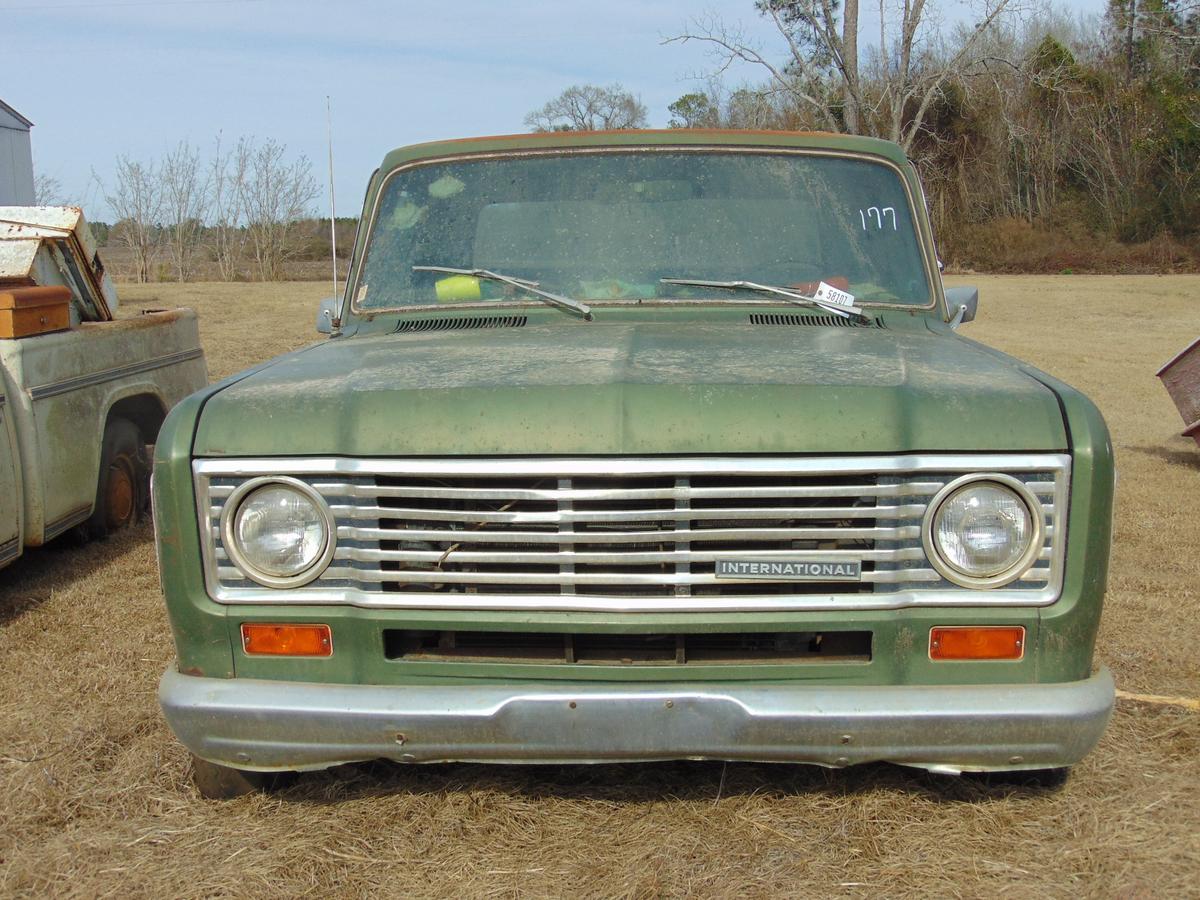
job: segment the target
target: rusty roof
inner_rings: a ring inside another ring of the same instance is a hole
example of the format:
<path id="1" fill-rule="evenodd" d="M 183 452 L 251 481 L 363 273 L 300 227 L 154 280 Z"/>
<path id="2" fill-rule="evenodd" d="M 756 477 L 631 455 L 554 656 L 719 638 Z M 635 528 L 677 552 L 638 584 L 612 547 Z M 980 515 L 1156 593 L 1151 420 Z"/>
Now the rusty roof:
<path id="1" fill-rule="evenodd" d="M 884 157 L 902 165 L 908 162 L 904 152 L 896 143 L 869 137 L 821 132 L 803 132 L 709 129 L 623 130 L 587 132 L 570 131 L 458 138 L 418 144 L 397 148 L 386 155 L 381 167 L 384 172 L 410 161 L 450 155 L 489 152 L 506 152 L 547 148 L 562 149 L 593 147 L 611 148 L 657 146 L 681 146 L 792 148 L 858 152 Z"/>

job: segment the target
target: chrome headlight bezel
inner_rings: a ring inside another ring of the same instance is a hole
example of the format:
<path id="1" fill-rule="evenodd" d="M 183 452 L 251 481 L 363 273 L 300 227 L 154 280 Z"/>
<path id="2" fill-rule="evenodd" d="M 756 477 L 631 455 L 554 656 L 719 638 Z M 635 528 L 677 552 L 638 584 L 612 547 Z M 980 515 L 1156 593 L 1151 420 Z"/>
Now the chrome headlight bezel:
<path id="1" fill-rule="evenodd" d="M 296 588 L 312 582 L 327 568 L 333 557 L 336 547 L 336 523 L 326 500 L 311 486 L 295 478 L 284 476 L 261 476 L 242 483 L 230 495 L 222 510 L 219 524 L 223 547 L 231 562 L 249 579 L 264 586 L 274 588 Z M 261 488 L 283 486 L 304 496 L 317 510 L 324 529 L 323 549 L 303 571 L 290 576 L 279 576 L 263 571 L 248 560 L 242 551 L 235 534 L 237 515 L 244 502 Z"/>
<path id="2" fill-rule="evenodd" d="M 954 584 L 973 589 L 993 589 L 1009 584 L 1024 575 L 1040 555 L 1044 545 L 1045 511 L 1035 495 L 1024 483 L 1009 475 L 991 472 L 970 473 L 949 482 L 936 493 L 927 508 L 922 522 L 922 544 L 929 563 L 943 577 Z M 978 576 L 962 571 L 944 556 L 933 531 L 939 511 L 948 500 L 964 489 L 984 482 L 1009 491 L 1023 503 L 1030 518 L 1030 533 L 1027 546 L 1017 560 L 1002 571 L 986 576 Z"/>

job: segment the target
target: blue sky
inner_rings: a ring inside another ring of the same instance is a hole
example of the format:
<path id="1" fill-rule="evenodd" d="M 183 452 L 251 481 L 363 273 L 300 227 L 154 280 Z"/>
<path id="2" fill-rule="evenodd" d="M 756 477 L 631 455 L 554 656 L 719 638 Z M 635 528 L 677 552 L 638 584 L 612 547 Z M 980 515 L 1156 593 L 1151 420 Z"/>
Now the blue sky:
<path id="1" fill-rule="evenodd" d="M 668 103 L 700 85 L 693 77 L 714 66 L 702 44 L 661 46 L 662 40 L 683 30 L 691 18 L 710 14 L 737 26 L 778 60 L 784 52 L 770 24 L 755 15 L 752 0 L 713 0 L 704 4 L 664 0 L 607 0 L 603 2 L 458 0 L 450 3 L 359 0 L 0 0 L 0 50 L 5 62 L 0 97 L 33 121 L 35 170 L 59 180 L 69 197 L 83 201 L 92 219 L 109 217 L 91 173 L 107 179 L 117 154 L 154 160 L 184 138 L 208 151 L 219 133 L 228 144 L 241 135 L 271 137 L 308 156 L 322 184 L 326 179 L 325 96 L 332 96 L 335 132 L 335 180 L 340 214 L 356 214 L 368 176 L 389 148 L 422 140 L 522 131 L 524 115 L 573 83 L 620 83 L 643 99 L 653 125 L 666 125 Z M 968 14 L 961 0 L 942 0 L 949 21 Z M 1097 12 L 1104 0 L 1070 0 L 1070 9 Z M 733 82 L 760 77 L 750 70 L 731 73 Z M 864 22 L 864 42 L 875 27 Z"/>

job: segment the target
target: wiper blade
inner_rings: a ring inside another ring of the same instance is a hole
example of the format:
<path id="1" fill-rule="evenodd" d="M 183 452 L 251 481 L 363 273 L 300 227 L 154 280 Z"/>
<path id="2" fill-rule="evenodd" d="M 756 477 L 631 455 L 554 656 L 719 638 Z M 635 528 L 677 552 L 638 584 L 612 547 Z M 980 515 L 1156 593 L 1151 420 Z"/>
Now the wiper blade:
<path id="1" fill-rule="evenodd" d="M 690 286 L 712 287 L 724 289 L 741 289 L 774 295 L 794 304 L 806 306 L 814 306 L 847 319 L 852 315 L 866 318 L 867 314 L 861 309 L 853 305 L 841 305 L 822 300 L 815 297 L 792 290 L 745 280 L 721 281 L 681 278 L 661 278 L 659 282 Z"/>
<path id="2" fill-rule="evenodd" d="M 593 320 L 590 307 L 581 302 L 568 297 L 540 289 L 536 283 L 484 269 L 469 269 L 427 265 L 415 265 L 412 271 L 423 271 L 471 276 L 506 284 L 544 300 L 548 303 L 578 315 L 588 322 Z"/>

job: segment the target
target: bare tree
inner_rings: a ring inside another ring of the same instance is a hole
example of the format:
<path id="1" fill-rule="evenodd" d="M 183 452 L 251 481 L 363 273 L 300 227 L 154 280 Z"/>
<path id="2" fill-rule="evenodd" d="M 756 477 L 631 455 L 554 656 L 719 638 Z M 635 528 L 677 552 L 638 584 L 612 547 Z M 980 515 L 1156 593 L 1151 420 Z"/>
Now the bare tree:
<path id="1" fill-rule="evenodd" d="M 290 162 L 286 161 L 286 146 L 268 138 L 261 145 L 255 146 L 252 140 L 245 141 L 247 148 L 247 167 L 242 186 L 242 202 L 248 232 L 260 278 L 264 280 L 282 280 L 283 265 L 293 251 L 291 237 L 295 223 L 309 212 L 309 205 L 317 195 L 318 191 L 309 160 L 302 155 Z"/>
<path id="2" fill-rule="evenodd" d="M 905 0 L 897 9 L 879 0 L 880 34 L 869 76 L 864 78 L 859 49 L 859 0 L 757 0 L 758 11 L 771 20 L 787 48 L 780 63 L 772 60 L 765 52 L 746 41 L 742 32 L 715 19 L 698 21 L 687 31 L 664 42 L 702 41 L 714 46 L 722 73 L 738 60 L 759 66 L 768 73 L 772 89 L 788 95 L 798 109 L 806 109 L 816 124 L 833 131 L 886 137 L 910 149 L 930 109 L 948 79 L 961 74 L 972 59 L 976 43 L 994 25 L 1014 0 L 984 0 L 976 23 L 952 54 L 928 53 L 931 27 L 927 0 Z"/>
<path id="3" fill-rule="evenodd" d="M 130 250 L 134 259 L 134 279 L 142 284 L 150 280 L 151 267 L 159 248 L 159 223 L 164 209 L 162 181 L 158 170 L 153 163 L 146 164 L 122 155 L 117 157 L 115 168 L 115 184 L 111 193 L 101 183 L 105 199 L 117 218 L 113 233 L 116 240 Z"/>
<path id="4" fill-rule="evenodd" d="M 586 131 L 641 128 L 647 125 L 647 110 L 638 98 L 617 83 L 606 87 L 591 85 L 578 85 L 569 87 L 542 107 L 528 114 L 524 121 L 526 126 L 540 132 L 555 131 Z"/>
<path id="5" fill-rule="evenodd" d="M 208 179 L 211 250 L 222 280 L 232 281 L 237 275 L 237 264 L 243 255 L 248 237 L 244 224 L 245 185 L 252 152 L 251 144 L 244 138 L 240 138 L 232 150 L 222 152 L 221 138 L 218 134 L 214 154 L 209 166 Z"/>
<path id="6" fill-rule="evenodd" d="M 41 173 L 34 178 L 34 205 L 42 206 L 53 205 L 63 205 L 63 192 L 61 182 L 56 178 Z"/>
<path id="7" fill-rule="evenodd" d="M 193 258 L 198 247 L 206 218 L 209 199 L 205 175 L 201 166 L 199 150 L 182 140 L 164 159 L 159 171 L 162 189 L 165 220 L 167 227 L 167 247 L 178 281 L 186 281 L 191 277 Z"/>

